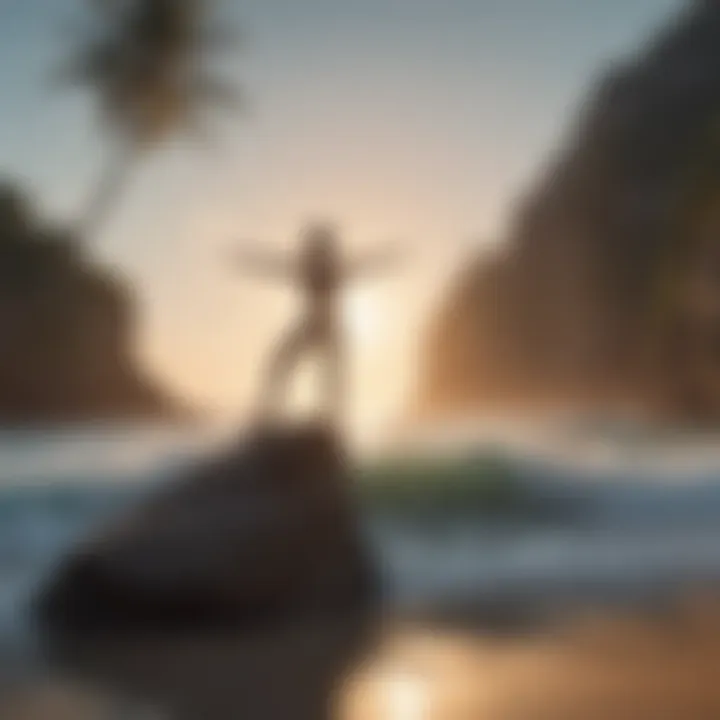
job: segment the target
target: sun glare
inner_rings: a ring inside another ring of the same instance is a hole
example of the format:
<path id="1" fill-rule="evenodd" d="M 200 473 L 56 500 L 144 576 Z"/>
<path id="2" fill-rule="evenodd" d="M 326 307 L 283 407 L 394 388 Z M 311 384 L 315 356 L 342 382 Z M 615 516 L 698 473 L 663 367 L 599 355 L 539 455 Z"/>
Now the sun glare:
<path id="1" fill-rule="evenodd" d="M 369 294 L 357 291 L 349 294 L 344 300 L 343 315 L 343 321 L 351 342 L 362 345 L 370 343 L 377 335 L 379 324 L 379 318 L 376 305 Z"/>
<path id="2" fill-rule="evenodd" d="M 383 666 L 372 668 L 351 679 L 343 688 L 340 698 L 340 715 L 349 720 L 429 720 L 432 716 L 430 689 L 424 679 L 397 668 Z"/>
<path id="3" fill-rule="evenodd" d="M 384 703 L 385 717 L 394 720 L 427 720 L 429 712 L 427 693 L 422 681 L 411 676 L 400 675 L 387 678 L 384 685 Z"/>

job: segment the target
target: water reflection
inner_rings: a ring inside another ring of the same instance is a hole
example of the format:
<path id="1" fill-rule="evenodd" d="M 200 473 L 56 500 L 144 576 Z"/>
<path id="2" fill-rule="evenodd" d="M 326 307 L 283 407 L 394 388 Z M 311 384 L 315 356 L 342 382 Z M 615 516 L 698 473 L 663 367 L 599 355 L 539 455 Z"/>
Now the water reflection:
<path id="1" fill-rule="evenodd" d="M 253 633 L 88 642 L 63 649 L 63 682 L 37 682 L 0 699 L 0 716 L 4 720 L 56 720 L 60 718 L 103 720 L 226 720 L 234 718 L 253 720 L 527 720 L 709 719 L 720 717 L 720 687 L 716 681 L 720 661 L 720 606 L 712 598 L 700 596 L 660 612 L 596 613 L 567 619 L 559 625 L 505 635 L 491 635 L 484 629 L 428 623 L 380 625 L 374 621 L 326 620 Z"/>
<path id="2" fill-rule="evenodd" d="M 363 618 L 325 618 L 317 621 L 268 629 L 238 632 L 218 631 L 192 635 L 143 638 L 86 639 L 54 646 L 52 661 L 80 682 L 102 690 L 113 697 L 129 698 L 157 709 L 169 720 L 225 720 L 236 718 L 271 720 L 329 720 L 337 717 L 337 698 L 348 676 L 372 650 L 377 627 Z"/>

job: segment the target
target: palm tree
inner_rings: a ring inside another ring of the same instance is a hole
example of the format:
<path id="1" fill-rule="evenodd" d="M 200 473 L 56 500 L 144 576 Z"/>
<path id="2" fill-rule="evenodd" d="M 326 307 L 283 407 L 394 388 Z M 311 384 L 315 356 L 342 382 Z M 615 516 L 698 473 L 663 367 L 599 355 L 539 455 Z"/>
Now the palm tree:
<path id="1" fill-rule="evenodd" d="M 81 218 L 80 237 L 86 240 L 98 231 L 128 181 L 130 169 L 139 158 L 177 130 L 197 129 L 201 125 L 203 112 L 211 106 L 236 101 L 236 89 L 210 72 L 208 60 L 231 38 L 218 23 L 209 0 L 86 0 L 89 13 L 79 45 L 62 73 L 62 79 L 90 89 L 96 97 L 105 127 L 111 140 L 111 151 L 109 160 Z"/>

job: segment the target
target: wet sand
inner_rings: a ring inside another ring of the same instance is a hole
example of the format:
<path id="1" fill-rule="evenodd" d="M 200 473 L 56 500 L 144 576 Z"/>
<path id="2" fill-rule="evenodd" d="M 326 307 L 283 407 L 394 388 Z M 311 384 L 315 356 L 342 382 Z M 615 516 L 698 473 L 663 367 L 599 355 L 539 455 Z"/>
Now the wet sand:
<path id="1" fill-rule="evenodd" d="M 95 641 L 65 649 L 65 666 L 50 676 L 7 688 L 0 700 L 1 720 L 210 720 L 504 720 L 717 720 L 720 716 L 720 604 L 704 599 L 685 602 L 682 607 L 663 614 L 588 615 L 551 628 L 499 635 L 460 625 L 439 627 L 424 623 L 369 623 L 329 619 L 250 634 L 215 633 L 196 636 Z"/>

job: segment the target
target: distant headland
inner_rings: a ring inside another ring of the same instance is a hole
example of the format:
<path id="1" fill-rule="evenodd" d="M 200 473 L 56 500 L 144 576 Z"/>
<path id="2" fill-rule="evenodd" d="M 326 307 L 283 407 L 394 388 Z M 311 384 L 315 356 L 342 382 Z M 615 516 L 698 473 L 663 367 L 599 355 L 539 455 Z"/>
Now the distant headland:
<path id="1" fill-rule="evenodd" d="M 616 63 L 585 102 L 568 138 L 519 207 L 499 253 L 468 262 L 432 321 L 424 349 L 418 403 L 420 413 L 430 417 L 500 409 L 552 406 L 611 410 L 628 408 L 664 421 L 711 424 L 720 420 L 720 215 L 717 202 L 720 190 L 719 156 L 720 2 L 697 2 L 690 5 L 641 51 Z"/>

